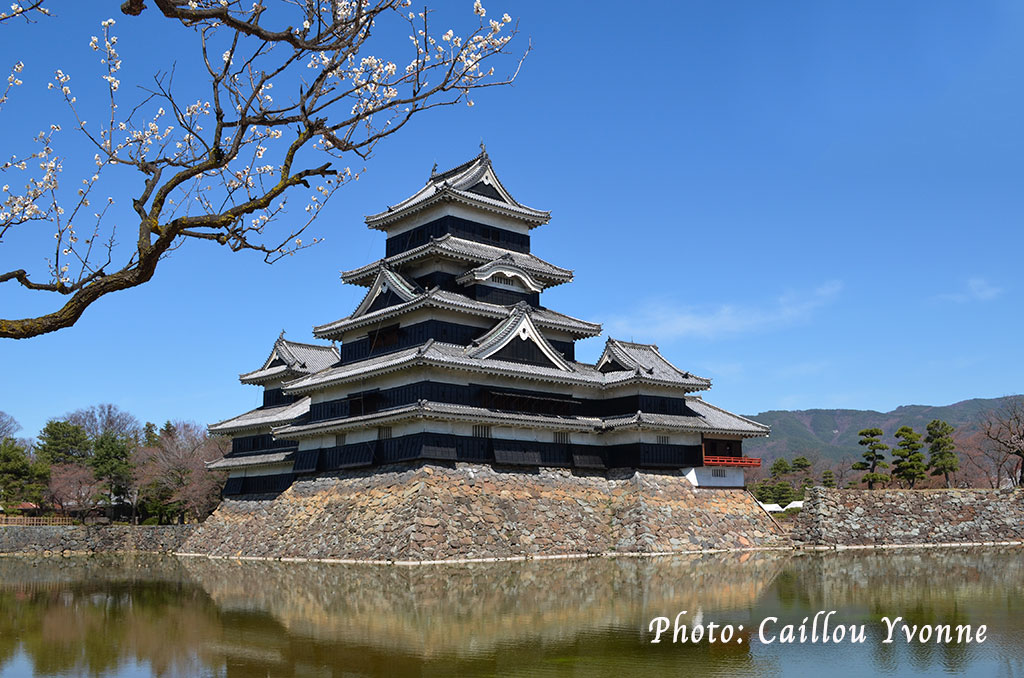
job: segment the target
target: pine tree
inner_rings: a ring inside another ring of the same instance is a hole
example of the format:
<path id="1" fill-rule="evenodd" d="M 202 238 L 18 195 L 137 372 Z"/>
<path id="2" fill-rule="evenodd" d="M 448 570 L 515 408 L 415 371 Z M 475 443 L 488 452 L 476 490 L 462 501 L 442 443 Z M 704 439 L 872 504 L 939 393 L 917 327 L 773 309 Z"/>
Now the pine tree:
<path id="1" fill-rule="evenodd" d="M 821 483 L 823 487 L 830 488 L 837 488 L 837 483 L 834 472 L 829 469 L 822 472 Z"/>
<path id="2" fill-rule="evenodd" d="M 778 478 L 792 472 L 792 469 L 789 463 L 783 458 L 778 458 L 772 465 L 769 470 L 773 478 Z"/>
<path id="3" fill-rule="evenodd" d="M 775 490 L 773 485 L 768 480 L 763 479 L 754 486 L 752 491 L 757 501 L 764 504 L 775 503 Z"/>
<path id="4" fill-rule="evenodd" d="M 774 485 L 774 497 L 775 501 L 780 507 L 785 508 L 788 504 L 797 499 L 797 495 L 790 484 L 787 481 L 781 480 Z"/>
<path id="5" fill-rule="evenodd" d="M 0 505 L 8 509 L 16 506 L 22 502 L 40 503 L 46 488 L 49 477 L 49 468 L 44 462 L 31 460 L 26 450 L 12 438 L 0 439 Z"/>
<path id="6" fill-rule="evenodd" d="M 154 422 L 146 422 L 143 431 L 143 446 L 149 448 L 156 447 L 159 443 L 159 433 Z"/>
<path id="7" fill-rule="evenodd" d="M 51 420 L 46 423 L 39 436 L 39 443 L 36 448 L 36 452 L 41 459 L 52 465 L 70 463 L 86 463 L 91 455 L 92 450 L 87 434 L 80 426 L 61 420 Z"/>
<path id="8" fill-rule="evenodd" d="M 893 451 L 895 462 L 893 476 L 906 484 L 912 489 L 917 481 L 926 478 L 925 454 L 920 451 L 924 446 L 921 440 L 921 435 L 908 426 L 901 426 L 894 435 L 899 441 Z"/>
<path id="9" fill-rule="evenodd" d="M 94 453 L 90 461 L 96 479 L 102 482 L 104 490 L 111 504 L 127 496 L 132 474 L 131 447 L 129 440 L 112 432 L 107 432 L 100 435 L 94 442 Z"/>
<path id="10" fill-rule="evenodd" d="M 890 480 L 888 475 L 878 472 L 878 469 L 888 469 L 889 465 L 885 460 L 884 451 L 889 449 L 888 445 L 881 443 L 881 437 L 884 432 L 878 428 L 862 429 L 858 434 L 861 438 L 859 444 L 867 448 L 863 454 L 864 461 L 854 463 L 851 469 L 869 471 L 861 478 L 861 482 L 867 483 L 869 490 L 873 490 L 876 483 L 883 484 Z"/>
<path id="11" fill-rule="evenodd" d="M 795 458 L 792 463 L 792 468 L 793 472 L 803 472 L 809 469 L 812 465 L 810 461 L 805 457 L 801 456 Z"/>
<path id="12" fill-rule="evenodd" d="M 959 459 L 955 451 L 956 449 L 952 436 L 955 428 L 943 420 L 933 420 L 927 426 L 927 435 L 924 441 L 929 445 L 930 457 L 928 464 L 932 476 L 944 475 L 946 488 L 952 487 L 950 474 L 959 470 Z"/>

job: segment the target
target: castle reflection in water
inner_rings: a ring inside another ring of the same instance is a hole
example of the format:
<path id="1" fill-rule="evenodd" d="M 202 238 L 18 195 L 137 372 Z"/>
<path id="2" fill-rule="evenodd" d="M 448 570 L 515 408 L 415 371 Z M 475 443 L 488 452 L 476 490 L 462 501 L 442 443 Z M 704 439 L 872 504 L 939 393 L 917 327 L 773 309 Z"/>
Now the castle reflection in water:
<path id="1" fill-rule="evenodd" d="M 1019 675 L 1024 666 L 1024 565 L 1015 549 L 949 550 L 807 554 L 756 552 L 653 558 L 604 558 L 407 567 L 185 559 L 152 556 L 51 559 L 0 558 L 0 675 L 102 675 L 333 676 L 534 675 L 570 676 L 677 675 L 684 669 L 712 675 L 819 675 L 823 661 L 834 675 Z M 863 646 L 765 646 L 756 641 L 757 622 L 769 615 L 793 623 L 822 609 L 835 610 L 844 623 L 867 623 L 869 639 Z M 899 615 L 914 623 L 988 624 L 989 640 L 983 645 L 884 645 L 880 641 L 882 615 Z M 689 619 L 745 625 L 744 642 L 727 645 L 651 645 L 647 625 L 654 616 L 670 616 L 687 609 Z"/>

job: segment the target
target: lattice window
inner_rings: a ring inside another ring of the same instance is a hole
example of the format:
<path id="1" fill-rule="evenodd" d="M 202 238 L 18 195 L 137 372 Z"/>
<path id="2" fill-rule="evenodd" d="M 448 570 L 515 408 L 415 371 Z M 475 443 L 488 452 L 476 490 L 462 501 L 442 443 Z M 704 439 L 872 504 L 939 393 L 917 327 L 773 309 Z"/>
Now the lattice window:
<path id="1" fill-rule="evenodd" d="M 491 276 L 490 281 L 496 284 L 500 284 L 504 285 L 513 286 L 514 283 L 511 277 L 500 273 L 497 273 Z"/>
<path id="2" fill-rule="evenodd" d="M 334 437 L 334 447 L 340 447 L 345 445 L 346 436 L 343 432 L 342 434 L 336 434 Z"/>
<path id="3" fill-rule="evenodd" d="M 382 426 L 378 428 L 378 440 L 387 440 L 392 438 L 392 426 Z"/>
<path id="4" fill-rule="evenodd" d="M 666 445 L 670 444 L 670 436 L 664 435 L 658 435 L 657 438 L 657 444 L 662 445 Z"/>
<path id="5" fill-rule="evenodd" d="M 554 432 L 554 442 L 557 444 L 571 444 L 571 434 L 568 432 Z"/>
<path id="6" fill-rule="evenodd" d="M 712 477 L 719 478 L 723 478 L 727 477 L 726 469 L 718 468 L 712 468 L 711 473 Z"/>
<path id="7" fill-rule="evenodd" d="M 492 436 L 492 429 L 490 425 L 473 425 L 472 433 L 473 437 L 477 438 L 481 438 L 490 439 Z"/>

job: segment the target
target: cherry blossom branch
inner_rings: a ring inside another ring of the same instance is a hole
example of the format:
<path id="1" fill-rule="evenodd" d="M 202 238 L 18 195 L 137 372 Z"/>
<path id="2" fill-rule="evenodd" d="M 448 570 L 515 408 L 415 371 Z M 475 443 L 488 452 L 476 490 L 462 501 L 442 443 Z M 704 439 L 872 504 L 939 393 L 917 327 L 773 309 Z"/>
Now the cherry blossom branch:
<path id="1" fill-rule="evenodd" d="M 171 71 L 157 75 L 122 116 L 121 60 L 113 18 L 102 22 L 102 35 L 91 38 L 89 46 L 100 58 L 108 112 L 99 128 L 86 123 L 69 73 L 58 70 L 49 86 L 66 104 L 77 130 L 95 147 L 95 171 L 82 181 L 73 198 L 60 182 L 64 159 L 53 150 L 59 124 L 36 138 L 39 150 L 0 165 L 0 172 L 28 172 L 37 165 L 42 173 L 24 182 L 25 191 L 0 190 L 0 237 L 30 221 L 52 224 L 54 254 L 46 260 L 46 280 L 21 267 L 0 273 L 0 283 L 11 282 L 27 290 L 58 293 L 68 299 L 59 309 L 32 318 L 0 319 L 0 337 L 25 338 L 71 326 L 92 302 L 107 294 L 144 284 L 152 277 L 160 260 L 188 239 L 216 243 L 232 251 L 257 251 L 269 263 L 321 242 L 323 237 L 301 238 L 339 188 L 359 178 L 361 170 L 333 165 L 347 156 L 363 162 L 381 141 L 404 127 L 415 114 L 438 107 L 473 103 L 469 96 L 474 89 L 510 84 L 517 77 L 525 52 L 507 77 L 497 79 L 489 62 L 504 54 L 519 28 L 506 13 L 500 20 L 488 19 L 480 0 L 474 3 L 477 27 L 460 37 L 452 28 L 438 35 L 431 32 L 432 11 L 410 12 L 407 0 L 153 0 L 160 13 L 191 34 L 209 79 L 206 96 L 183 95 Z M 133 244 L 118 245 L 115 225 L 104 226 L 114 196 L 99 200 L 102 209 L 88 209 L 101 184 L 124 191 L 126 172 L 136 171 L 135 191 L 127 197 L 138 223 Z M 281 235 L 269 230 L 299 194 L 302 219 Z M 378 49 L 394 52 L 394 32 L 407 31 L 413 53 L 408 61 L 380 56 Z M 78 226 L 91 210 L 94 221 L 89 237 L 78 236 Z M 12 72 L 0 106 L 20 80 L 20 62 Z M 134 16 L 145 10 L 145 2 L 129 1 L 121 9 Z"/>

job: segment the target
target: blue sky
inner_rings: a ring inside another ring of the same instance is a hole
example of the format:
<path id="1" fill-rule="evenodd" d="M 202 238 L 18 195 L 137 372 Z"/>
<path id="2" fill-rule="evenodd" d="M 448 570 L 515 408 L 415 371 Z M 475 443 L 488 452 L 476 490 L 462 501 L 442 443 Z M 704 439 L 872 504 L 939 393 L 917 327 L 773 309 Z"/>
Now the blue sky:
<path id="1" fill-rule="evenodd" d="M 476 105 L 427 113 L 379 148 L 360 181 L 342 189 L 313 228 L 326 242 L 270 267 L 258 257 L 191 242 L 164 261 L 152 283 L 95 303 L 74 328 L 25 341 L 0 340 L 0 360 L 7 385 L 0 403 L 33 436 L 48 418 L 95 403 L 113 402 L 144 420 L 189 419 L 214 422 L 259 404 L 259 389 L 238 384 L 237 374 L 260 366 L 282 328 L 294 340 L 311 340 L 311 327 L 349 314 L 365 290 L 342 285 L 337 274 L 383 256 L 384 238 L 361 220 L 419 189 L 435 161 L 444 169 L 475 155 L 482 138 L 505 185 L 521 202 L 553 212 L 551 223 L 534 231 L 534 253 L 576 271 L 576 281 L 544 293 L 545 305 L 603 325 L 615 337 L 656 343 L 676 365 L 715 380 L 708 400 L 737 412 L 822 407 L 890 409 L 903 404 L 936 404 L 1022 392 L 1020 287 L 1024 205 L 1024 5 L 1013 2 L 813 2 L 659 3 L 625 15 L 620 2 L 485 2 L 490 14 L 512 13 L 533 48 L 514 87 L 494 89 L 475 97 Z M 24 60 L 26 84 L 2 112 L 5 143 L 14 144 L 64 114 L 41 84 L 55 66 L 80 76 L 82 98 L 102 94 L 85 86 L 96 70 L 87 40 L 99 31 L 98 3 L 64 3 L 47 28 L 3 27 L 2 63 Z M 175 35 L 148 30 L 154 23 L 115 15 L 128 83 L 174 60 Z M 0 316 L 48 310 L 42 300 L 0 286 Z M 0 245 L 0 269 L 33 265 L 44 255 L 13 242 Z M 579 343 L 578 356 L 596 359 L 604 339 Z M 60 148 L 72 154 L 78 142 L 67 132 Z"/>

